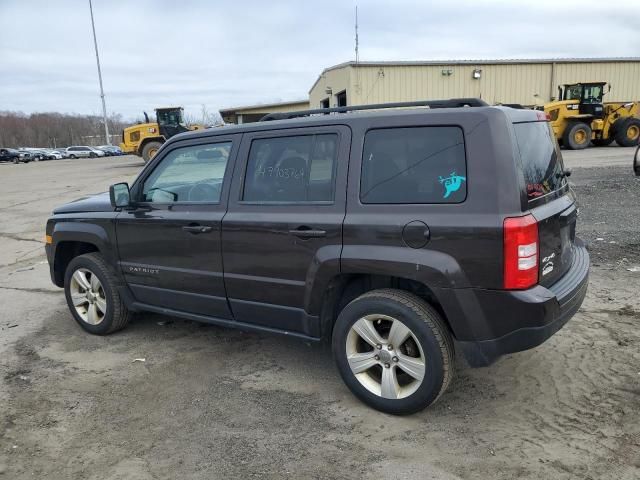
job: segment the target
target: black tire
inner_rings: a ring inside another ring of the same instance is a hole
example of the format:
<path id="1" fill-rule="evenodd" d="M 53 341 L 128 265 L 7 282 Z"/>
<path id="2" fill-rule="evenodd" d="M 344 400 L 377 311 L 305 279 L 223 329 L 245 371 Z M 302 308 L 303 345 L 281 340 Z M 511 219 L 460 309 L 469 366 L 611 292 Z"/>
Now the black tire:
<path id="1" fill-rule="evenodd" d="M 640 145 L 636 150 L 635 152 L 633 165 L 633 169 L 636 176 L 640 176 Z"/>
<path id="2" fill-rule="evenodd" d="M 91 158 L 95 158 L 96 156 L 96 154 L 92 152 L 89 154 L 90 159 Z"/>
<path id="3" fill-rule="evenodd" d="M 18 158 L 14 158 L 13 161 L 14 164 L 19 164 L 20 162 Z"/>
<path id="4" fill-rule="evenodd" d="M 69 264 L 65 273 L 64 286 L 66 301 L 75 320 L 85 331 L 97 335 L 106 335 L 120 330 L 126 326 L 131 315 L 119 293 L 117 287 L 118 283 L 116 278 L 109 268 L 107 264 L 99 253 L 88 253 L 74 258 Z M 79 267 L 88 270 L 92 275 L 96 275 L 102 286 L 106 300 L 106 312 L 101 322 L 96 325 L 91 325 L 82 319 L 72 302 L 70 288 L 72 275 Z"/>
<path id="5" fill-rule="evenodd" d="M 640 138 L 640 120 L 635 118 L 626 118 L 615 130 L 615 139 L 617 144 L 624 147 L 632 147 L 638 145 Z"/>
<path id="6" fill-rule="evenodd" d="M 582 122 L 575 122 L 570 124 L 566 127 L 562 137 L 564 147 L 573 150 L 579 150 L 587 148 L 590 145 L 592 132 L 590 126 Z"/>
<path id="7" fill-rule="evenodd" d="M 68 158 L 72 159 L 76 159 L 77 157 L 73 154 L 72 154 L 68 156 L 70 157 Z"/>
<path id="8" fill-rule="evenodd" d="M 152 141 L 145 144 L 142 151 L 142 157 L 145 163 L 152 159 L 158 149 L 162 146 L 162 142 Z"/>
<path id="9" fill-rule="evenodd" d="M 609 146 L 613 141 L 614 140 L 612 136 L 609 137 L 604 139 L 593 139 L 592 141 L 593 145 L 597 146 L 598 147 L 602 147 Z"/>
<path id="10" fill-rule="evenodd" d="M 340 312 L 332 333 L 332 348 L 335 362 L 342 378 L 353 394 L 366 404 L 383 412 L 399 415 L 411 414 L 421 410 L 434 403 L 447 388 L 451 381 L 454 371 L 454 347 L 451 335 L 439 313 L 424 300 L 408 292 L 391 289 L 381 289 L 365 293 L 351 302 Z M 413 336 L 417 340 L 425 358 L 425 372 L 422 382 L 414 392 L 403 398 L 395 399 L 388 399 L 370 391 L 358 379 L 352 371 L 347 358 L 347 339 L 352 326 L 364 316 L 373 315 L 384 315 L 399 320 L 410 329 Z"/>

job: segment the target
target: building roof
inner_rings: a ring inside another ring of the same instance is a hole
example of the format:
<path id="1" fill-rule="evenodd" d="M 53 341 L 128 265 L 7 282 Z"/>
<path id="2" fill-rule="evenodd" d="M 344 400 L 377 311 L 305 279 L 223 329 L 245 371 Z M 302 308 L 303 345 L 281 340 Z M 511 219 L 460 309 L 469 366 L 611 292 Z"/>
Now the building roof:
<path id="1" fill-rule="evenodd" d="M 247 110 L 256 110 L 292 105 L 304 104 L 309 105 L 309 99 L 303 99 L 301 100 L 295 100 L 284 102 L 266 103 L 236 107 L 231 107 L 219 110 L 220 114 L 233 113 L 242 111 Z"/>
<path id="2" fill-rule="evenodd" d="M 504 59 L 448 60 L 416 61 L 348 61 L 325 68 L 316 80 L 310 90 L 313 90 L 320 79 L 327 72 L 348 67 L 381 67 L 404 66 L 444 66 L 467 65 L 494 65 L 517 64 L 539 64 L 562 63 L 592 63 L 615 62 L 640 62 L 640 57 L 608 57 L 582 58 L 573 57 L 569 58 L 552 58 L 530 59 Z"/>

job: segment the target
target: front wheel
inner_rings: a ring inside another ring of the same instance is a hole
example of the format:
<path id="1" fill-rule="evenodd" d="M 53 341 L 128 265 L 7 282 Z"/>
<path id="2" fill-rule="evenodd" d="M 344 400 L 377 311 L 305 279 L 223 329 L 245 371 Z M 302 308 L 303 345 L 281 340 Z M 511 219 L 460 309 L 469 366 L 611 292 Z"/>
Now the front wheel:
<path id="1" fill-rule="evenodd" d="M 90 159 L 91 158 L 95 158 L 96 156 L 96 154 L 92 152 L 92 153 L 89 154 Z"/>
<path id="2" fill-rule="evenodd" d="M 71 159 L 76 159 L 77 157 L 73 154 L 72 154 L 68 157 Z"/>
<path id="3" fill-rule="evenodd" d="M 96 253 L 88 253 L 74 258 L 69 264 L 65 274 L 64 289 L 68 306 L 74 318 L 83 329 L 92 334 L 101 335 L 112 333 L 125 327 L 129 320 L 130 314 L 117 289 L 117 280 L 100 254 Z"/>
<path id="4" fill-rule="evenodd" d="M 436 310 L 418 296 L 400 290 L 382 289 L 366 293 L 349 303 L 338 316 L 332 336 L 332 346 L 335 362 L 345 383 L 358 398 L 373 408 L 387 413 L 403 415 L 420 411 L 435 402 L 447 388 L 452 378 L 454 369 L 454 350 L 452 338 L 443 320 Z"/>
<path id="5" fill-rule="evenodd" d="M 633 118 L 628 118 L 621 123 L 617 129 L 616 127 L 615 137 L 616 143 L 621 146 L 626 147 L 630 147 L 638 145 L 640 138 L 640 120 Z"/>

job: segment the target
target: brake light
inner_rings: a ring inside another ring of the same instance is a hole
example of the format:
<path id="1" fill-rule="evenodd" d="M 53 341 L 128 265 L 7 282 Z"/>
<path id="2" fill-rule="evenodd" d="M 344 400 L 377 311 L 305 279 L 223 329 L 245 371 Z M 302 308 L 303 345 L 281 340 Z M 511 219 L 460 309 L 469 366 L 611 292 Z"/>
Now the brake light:
<path id="1" fill-rule="evenodd" d="M 536 285 L 538 281 L 538 259 L 539 249 L 537 220 L 530 214 L 525 216 L 505 218 L 503 225 L 504 245 L 504 288 L 512 290 L 525 289 Z"/>
<path id="2" fill-rule="evenodd" d="M 538 120 L 544 120 L 549 121 L 551 120 L 551 116 L 543 111 L 536 111 L 537 116 Z"/>

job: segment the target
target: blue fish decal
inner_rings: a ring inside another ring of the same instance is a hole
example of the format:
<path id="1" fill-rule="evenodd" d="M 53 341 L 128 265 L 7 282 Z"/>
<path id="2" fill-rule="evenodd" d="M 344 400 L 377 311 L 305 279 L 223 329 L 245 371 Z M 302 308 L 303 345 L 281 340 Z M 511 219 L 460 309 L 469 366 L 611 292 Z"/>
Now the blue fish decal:
<path id="1" fill-rule="evenodd" d="M 457 191 L 461 188 L 463 182 L 466 181 L 466 177 L 457 175 L 454 170 L 448 177 L 439 176 L 439 181 L 445 188 L 445 192 L 443 196 L 444 199 L 448 198 L 451 194 Z"/>

